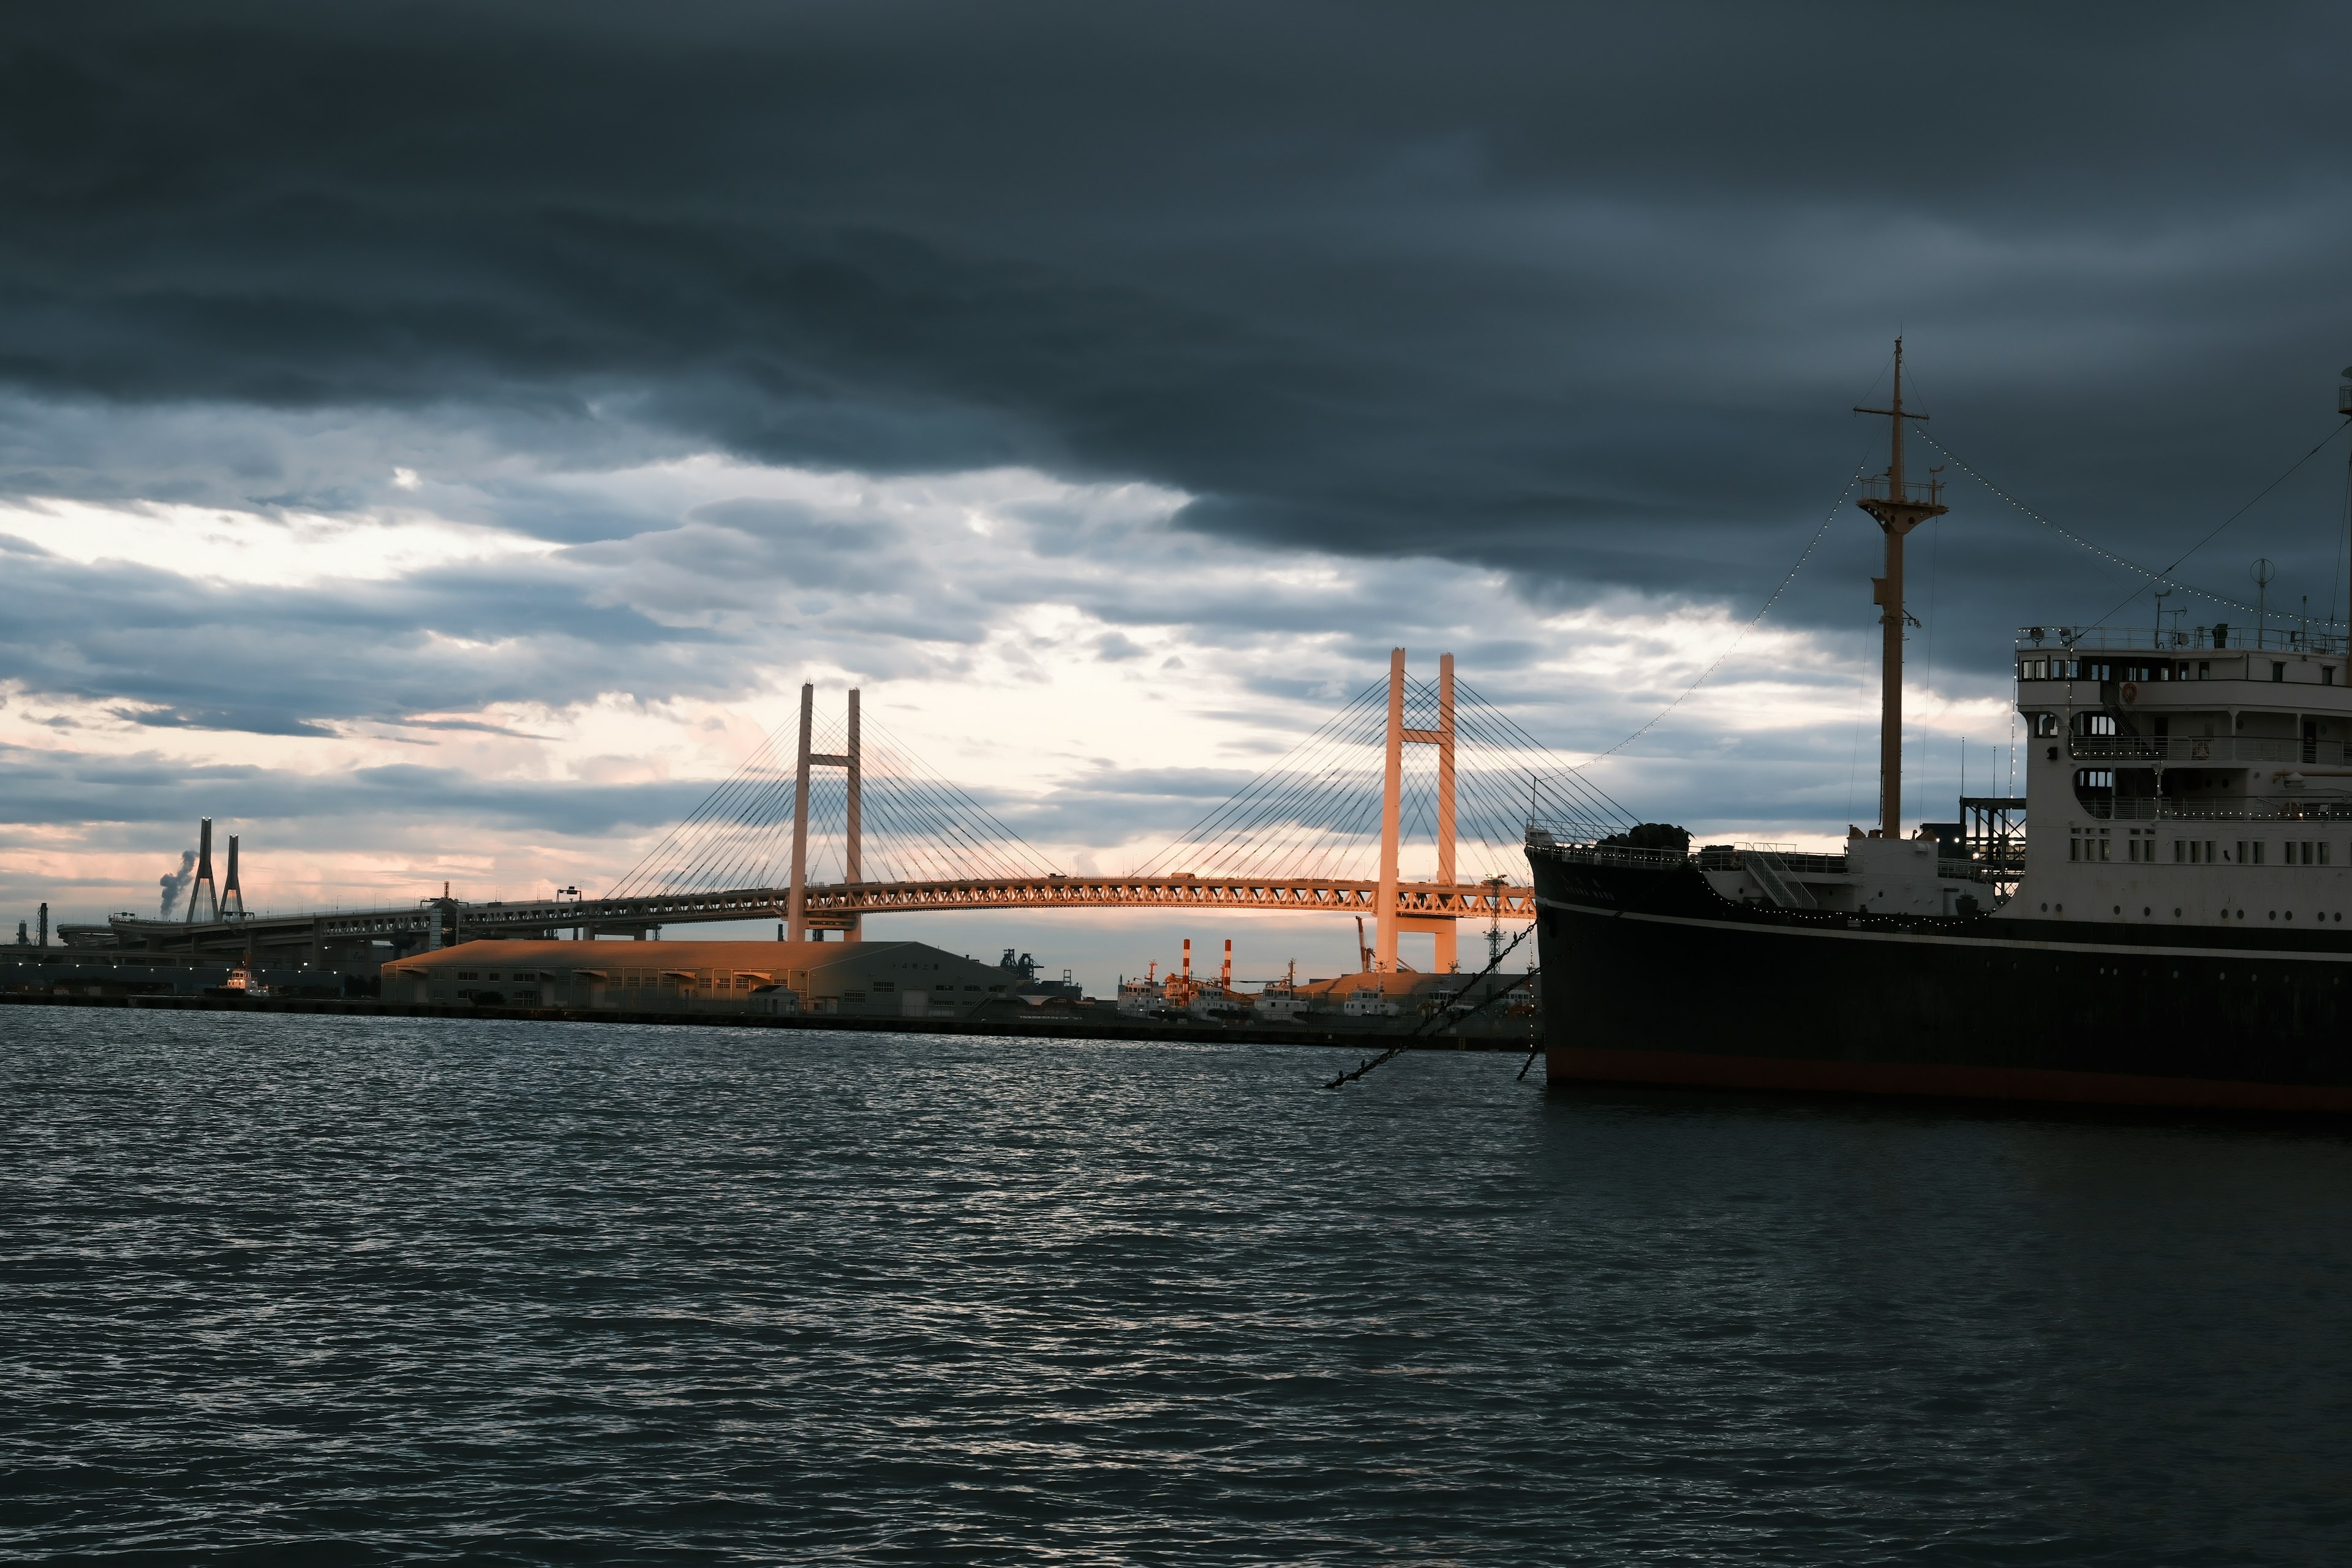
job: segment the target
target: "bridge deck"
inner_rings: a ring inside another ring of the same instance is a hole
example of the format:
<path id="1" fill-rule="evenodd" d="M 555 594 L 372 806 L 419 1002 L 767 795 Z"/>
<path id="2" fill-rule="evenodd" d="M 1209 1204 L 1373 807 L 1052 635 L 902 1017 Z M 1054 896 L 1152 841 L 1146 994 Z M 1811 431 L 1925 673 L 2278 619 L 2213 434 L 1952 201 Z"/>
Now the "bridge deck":
<path id="1" fill-rule="evenodd" d="M 314 911 L 196 923 L 116 917 L 109 922 L 117 942 L 127 947 L 169 951 L 240 949 L 246 945 L 341 944 L 378 940 L 505 935 L 576 928 L 622 929 L 786 917 L 789 889 L 770 887 L 626 899 L 478 903 L 439 900 L 376 910 Z M 1211 909 L 1244 911 L 1313 912 L 1379 918 L 1377 881 L 1192 877 L 1051 877 L 809 886 L 806 909 L 818 924 L 865 915 L 937 910 L 1024 909 Z M 1479 884 L 1404 883 L 1399 886 L 1394 914 L 1410 920 L 1533 919 L 1531 888 Z"/>

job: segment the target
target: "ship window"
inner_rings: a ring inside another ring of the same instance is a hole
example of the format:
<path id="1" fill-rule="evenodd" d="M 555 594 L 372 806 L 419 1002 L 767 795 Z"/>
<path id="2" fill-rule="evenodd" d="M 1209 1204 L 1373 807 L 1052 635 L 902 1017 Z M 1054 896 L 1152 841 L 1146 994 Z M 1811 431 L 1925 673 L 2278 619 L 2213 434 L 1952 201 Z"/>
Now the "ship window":
<path id="1" fill-rule="evenodd" d="M 2098 858 L 2103 861 L 2109 860 L 2111 853 L 2111 842 L 2103 835 L 2098 843 Z"/>
<path id="2" fill-rule="evenodd" d="M 2273 682 L 2284 682 L 2286 665 L 2282 661 L 2272 661 L 2272 679 Z"/>
<path id="3" fill-rule="evenodd" d="M 2203 680 L 2210 678 L 2210 661 L 2199 661 L 2197 668 L 2197 679 Z"/>
<path id="4" fill-rule="evenodd" d="M 2044 738 L 2055 736 L 2059 731 L 2059 716 L 2053 712 L 2042 712 L 2033 716 L 2036 736 Z"/>
<path id="5" fill-rule="evenodd" d="M 2330 844 L 2326 841 L 2320 841 L 2317 845 L 2317 863 L 2323 867 L 2330 864 Z"/>
<path id="6" fill-rule="evenodd" d="M 2252 864 L 2260 865 L 2264 864 L 2265 841 L 2252 841 Z"/>
<path id="7" fill-rule="evenodd" d="M 458 972 L 457 978 L 461 981 L 470 981 L 479 979 L 479 974 L 475 972 Z"/>

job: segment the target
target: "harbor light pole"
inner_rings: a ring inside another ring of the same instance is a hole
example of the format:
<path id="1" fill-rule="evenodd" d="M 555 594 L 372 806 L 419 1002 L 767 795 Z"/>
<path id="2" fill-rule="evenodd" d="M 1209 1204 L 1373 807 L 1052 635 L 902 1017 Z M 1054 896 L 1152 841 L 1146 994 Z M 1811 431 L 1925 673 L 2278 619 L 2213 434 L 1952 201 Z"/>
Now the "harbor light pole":
<path id="1" fill-rule="evenodd" d="M 1888 416 L 1891 429 L 1891 459 L 1886 474 L 1865 480 L 1859 505 L 1878 521 L 1885 536 L 1885 576 L 1873 581 L 1873 601 L 1881 606 L 1883 679 L 1880 760 L 1880 837 L 1901 837 L 1901 767 L 1903 647 L 1906 625 L 1915 625 L 1904 608 L 1904 539 L 1915 527 L 1949 510 L 1940 503 L 1941 481 L 1908 485 L 1905 480 L 1904 420 L 1927 420 L 1927 415 L 1904 411 L 1902 396 L 1903 342 L 1895 339 L 1892 406 L 1884 410 L 1856 406 L 1854 412 Z"/>

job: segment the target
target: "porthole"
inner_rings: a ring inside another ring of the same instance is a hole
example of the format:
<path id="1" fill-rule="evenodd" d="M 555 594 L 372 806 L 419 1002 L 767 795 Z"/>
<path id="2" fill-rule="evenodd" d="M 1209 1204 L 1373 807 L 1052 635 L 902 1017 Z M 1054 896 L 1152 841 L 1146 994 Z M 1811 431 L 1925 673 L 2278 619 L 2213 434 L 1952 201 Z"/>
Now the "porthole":
<path id="1" fill-rule="evenodd" d="M 2285 912 L 2284 918 L 2287 921 L 2291 922 L 2294 918 L 2293 912 L 2290 910 Z"/>
<path id="2" fill-rule="evenodd" d="M 2114 906 L 2112 911 L 2116 915 L 2119 916 L 2121 911 L 2121 906 Z"/>
<path id="3" fill-rule="evenodd" d="M 2143 907 L 2143 916 L 2147 917 L 2153 912 L 2149 907 Z"/>
<path id="4" fill-rule="evenodd" d="M 2050 908 L 2049 903 L 2045 902 L 2041 905 L 2042 912 L 2049 912 Z"/>
<path id="5" fill-rule="evenodd" d="M 2055 912 L 2063 914 L 2063 906 L 2062 901 L 2054 906 Z"/>
<path id="6" fill-rule="evenodd" d="M 2176 918 L 2180 918 L 2182 914 L 2182 910 L 2177 907 L 2174 912 Z"/>

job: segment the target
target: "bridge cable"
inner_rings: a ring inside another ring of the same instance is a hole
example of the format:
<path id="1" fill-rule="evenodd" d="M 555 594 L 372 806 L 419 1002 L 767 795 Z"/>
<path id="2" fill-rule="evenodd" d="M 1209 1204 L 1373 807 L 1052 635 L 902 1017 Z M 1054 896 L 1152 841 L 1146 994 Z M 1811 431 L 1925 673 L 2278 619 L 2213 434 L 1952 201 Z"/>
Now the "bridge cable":
<path id="1" fill-rule="evenodd" d="M 1222 847 L 1264 817 L 1241 816 L 1244 806 L 1254 804 L 1263 807 L 1267 791 L 1283 799 L 1298 788 L 1297 770 L 1310 755 L 1319 755 L 1347 742 L 1339 732 L 1386 686 L 1384 679 L 1363 689 L 1329 720 L 1188 828 L 1132 875 L 1148 876 L 1181 850 Z M 1213 847 L 1203 841 L 1212 831 L 1223 835 L 1219 845 Z"/>
<path id="2" fill-rule="evenodd" d="M 1307 799 L 1319 779 L 1306 765 L 1358 742 L 1356 737 L 1342 731 L 1352 723 L 1360 727 L 1368 716 L 1372 697 L 1385 689 L 1384 679 L 1368 686 L 1316 731 L 1178 837 L 1134 875 L 1150 875 L 1181 852 L 1218 857 L 1263 826 L 1276 812 L 1292 809 L 1292 801 Z M 1326 779 L 1337 765 L 1336 761 L 1319 775 Z"/>

